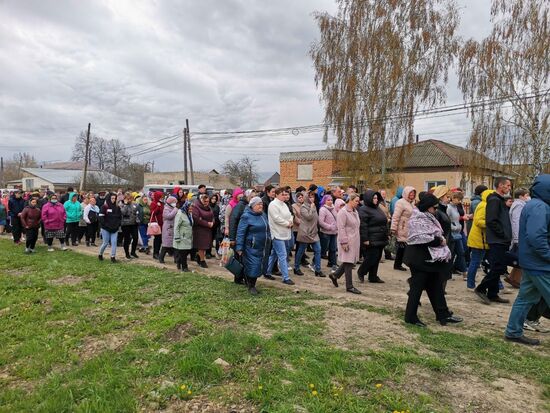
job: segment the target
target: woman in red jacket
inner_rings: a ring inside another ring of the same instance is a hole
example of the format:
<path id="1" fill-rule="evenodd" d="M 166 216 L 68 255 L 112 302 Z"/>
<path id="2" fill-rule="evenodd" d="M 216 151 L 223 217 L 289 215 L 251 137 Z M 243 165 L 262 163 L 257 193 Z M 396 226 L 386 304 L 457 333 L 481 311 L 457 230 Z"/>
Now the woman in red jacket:
<path id="1" fill-rule="evenodd" d="M 26 244 L 25 253 L 27 254 L 34 253 L 36 242 L 38 238 L 38 232 L 40 227 L 41 217 L 41 210 L 37 207 L 38 199 L 33 197 L 30 200 L 28 205 L 23 210 L 20 217 L 21 223 L 24 229 L 26 234 Z"/>
<path id="2" fill-rule="evenodd" d="M 151 217 L 149 222 L 156 222 L 162 229 L 163 223 L 163 217 L 164 205 L 162 199 L 164 194 L 159 191 L 153 192 L 152 200 L 150 205 L 150 209 Z M 154 236 L 153 249 L 153 259 L 158 259 L 161 246 L 162 242 L 162 235 L 160 234 Z"/>

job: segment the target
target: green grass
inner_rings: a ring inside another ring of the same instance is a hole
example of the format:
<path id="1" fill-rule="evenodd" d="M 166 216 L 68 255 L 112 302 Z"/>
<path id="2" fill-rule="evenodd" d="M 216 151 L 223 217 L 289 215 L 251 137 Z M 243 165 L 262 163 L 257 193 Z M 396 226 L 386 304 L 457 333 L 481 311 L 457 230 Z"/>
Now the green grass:
<path id="1" fill-rule="evenodd" d="M 550 400 L 549 358 L 490 338 L 473 338 L 458 334 L 411 330 L 419 334 L 419 344 L 433 351 L 433 356 L 422 355 L 414 348 L 396 344 L 376 351 L 358 345 L 351 350 L 335 349 L 323 336 L 325 307 L 320 305 L 319 297 L 312 294 L 295 294 L 291 290 L 263 288 L 260 296 L 252 297 L 241 287 L 222 279 L 187 273 L 183 274 L 134 264 L 112 264 L 72 252 L 46 253 L 45 248 L 39 246 L 37 254 L 28 256 L 5 239 L 0 242 L 0 412 L 128 412 L 161 408 L 177 401 L 203 396 L 228 404 L 245 402 L 260 411 L 271 412 L 333 412 L 454 411 L 444 398 L 414 392 L 403 382 L 411 366 L 435 375 L 448 374 L 464 363 L 480 369 L 480 376 L 489 378 L 496 373 L 534 378 L 545 387 L 544 397 Z M 368 313 L 392 314 L 390 310 L 378 307 L 345 304 Z M 212 362 L 220 357 L 231 365 L 225 369 Z"/>

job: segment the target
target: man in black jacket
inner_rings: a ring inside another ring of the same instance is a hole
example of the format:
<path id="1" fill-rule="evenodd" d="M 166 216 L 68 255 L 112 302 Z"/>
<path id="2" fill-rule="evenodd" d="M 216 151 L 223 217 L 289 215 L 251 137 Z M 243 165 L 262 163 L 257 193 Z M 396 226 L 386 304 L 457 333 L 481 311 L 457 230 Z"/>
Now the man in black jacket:
<path id="1" fill-rule="evenodd" d="M 506 272 L 508 262 L 507 258 L 512 238 L 512 230 L 509 215 L 509 210 L 506 204 L 504 196 L 509 194 L 511 189 L 511 183 L 509 179 L 504 177 L 497 177 L 494 182 L 495 192 L 487 198 L 486 215 L 486 236 L 489 247 L 488 258 L 491 269 L 474 291 L 482 300 L 486 305 L 492 302 L 503 303 L 509 303 L 508 299 L 501 298 L 498 294 L 500 276 Z"/>
<path id="2" fill-rule="evenodd" d="M 22 197 L 22 191 L 17 189 L 8 202 L 8 207 L 12 230 L 13 239 L 15 244 L 19 244 L 21 239 L 22 231 L 22 225 L 20 220 L 20 216 L 25 206 L 25 201 Z"/>

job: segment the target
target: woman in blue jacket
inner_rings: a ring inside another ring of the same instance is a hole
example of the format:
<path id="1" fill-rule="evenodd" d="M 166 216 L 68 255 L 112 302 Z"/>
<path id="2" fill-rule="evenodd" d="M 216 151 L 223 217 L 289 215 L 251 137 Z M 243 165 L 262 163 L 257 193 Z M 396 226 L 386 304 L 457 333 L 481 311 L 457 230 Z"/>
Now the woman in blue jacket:
<path id="1" fill-rule="evenodd" d="M 267 215 L 263 212 L 263 204 L 260 197 L 254 197 L 250 201 L 241 218 L 237 229 L 236 244 L 236 253 L 241 256 L 244 269 L 244 273 L 250 294 L 257 296 L 258 292 L 255 287 L 257 278 L 265 274 L 270 251 L 270 233 Z"/>

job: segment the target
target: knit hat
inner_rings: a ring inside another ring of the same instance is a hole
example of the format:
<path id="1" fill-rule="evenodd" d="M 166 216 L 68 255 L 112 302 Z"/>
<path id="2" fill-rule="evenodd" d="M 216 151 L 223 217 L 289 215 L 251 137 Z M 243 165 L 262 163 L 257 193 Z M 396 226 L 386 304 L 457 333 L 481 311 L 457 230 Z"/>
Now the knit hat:
<path id="1" fill-rule="evenodd" d="M 169 204 L 177 203 L 177 199 L 173 196 L 169 196 L 166 200 L 166 204 L 171 205 Z"/>
<path id="2" fill-rule="evenodd" d="M 308 190 L 311 191 L 316 191 L 314 190 L 318 189 L 317 185 L 314 184 L 310 184 Z"/>
<path id="3" fill-rule="evenodd" d="M 417 208 L 422 212 L 426 212 L 429 208 L 433 206 L 434 207 L 438 205 L 439 201 L 439 200 L 435 195 L 431 194 L 425 194 L 420 200 L 417 205 Z"/>
<path id="4" fill-rule="evenodd" d="M 248 198 L 254 190 L 252 189 L 247 189 L 244 193 L 245 197 Z"/>
<path id="5" fill-rule="evenodd" d="M 434 189 L 433 194 L 437 199 L 440 199 L 449 192 L 449 188 L 448 187 L 444 185 L 439 185 L 441 186 L 438 186 Z"/>
<path id="6" fill-rule="evenodd" d="M 249 203 L 250 208 L 252 208 L 256 205 L 260 203 L 262 203 L 262 199 L 260 197 L 256 196 L 257 197 L 253 197 L 249 202 Z"/>

